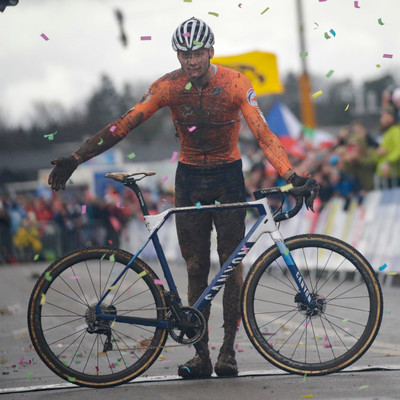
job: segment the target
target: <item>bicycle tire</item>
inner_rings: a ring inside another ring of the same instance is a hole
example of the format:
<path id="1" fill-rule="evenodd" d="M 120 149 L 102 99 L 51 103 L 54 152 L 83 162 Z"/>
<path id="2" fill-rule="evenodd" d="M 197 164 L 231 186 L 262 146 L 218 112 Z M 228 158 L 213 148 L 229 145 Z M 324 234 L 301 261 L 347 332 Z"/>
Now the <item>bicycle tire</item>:
<path id="1" fill-rule="evenodd" d="M 307 314 L 304 306 L 295 295 L 300 293 L 276 245 L 272 246 L 259 257 L 250 270 L 243 287 L 241 304 L 244 326 L 250 340 L 258 352 L 267 360 L 279 368 L 294 374 L 324 375 L 342 370 L 358 360 L 368 349 L 373 342 L 379 330 L 383 312 L 382 291 L 376 275 L 368 261 L 352 246 L 336 238 L 314 234 L 290 237 L 285 242 L 309 289 L 320 302 L 321 308 L 316 315 Z M 311 263 L 316 266 L 313 270 Z"/>
<path id="2" fill-rule="evenodd" d="M 162 350 L 168 335 L 166 329 L 129 324 L 112 321 L 100 321 L 104 333 L 88 333 L 88 327 L 95 319 L 95 306 L 100 298 L 132 258 L 131 254 L 123 250 L 106 247 L 93 247 L 71 252 L 48 267 L 38 280 L 31 294 L 28 309 L 28 327 L 33 346 L 46 365 L 60 377 L 81 386 L 101 388 L 114 386 L 130 381 L 144 372 L 154 363 Z M 141 260 L 137 258 L 103 301 L 104 312 L 166 320 L 166 303 L 162 287 L 157 283 L 157 275 Z M 111 344 L 112 350 L 105 349 Z M 107 332 L 110 332 L 107 345 Z"/>

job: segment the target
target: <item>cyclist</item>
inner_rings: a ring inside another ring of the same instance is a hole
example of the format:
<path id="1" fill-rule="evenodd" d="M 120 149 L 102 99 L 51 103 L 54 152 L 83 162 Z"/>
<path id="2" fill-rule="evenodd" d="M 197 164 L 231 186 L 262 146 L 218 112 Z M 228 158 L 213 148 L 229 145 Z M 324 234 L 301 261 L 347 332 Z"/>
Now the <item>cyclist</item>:
<path id="1" fill-rule="evenodd" d="M 220 66 L 209 64 L 214 55 L 214 35 L 210 27 L 200 19 L 193 17 L 180 24 L 172 36 L 172 47 L 176 51 L 181 68 L 166 74 L 152 84 L 138 103 L 119 119 L 101 130 L 68 157 L 63 157 L 51 162 L 55 166 L 49 177 L 49 183 L 54 190 L 65 189 L 66 182 L 78 165 L 107 150 L 122 139 L 133 129 L 146 120 L 159 109 L 165 106 L 169 107 L 181 145 L 175 183 L 176 207 L 221 203 L 242 202 L 246 200 L 241 158 L 238 146 L 239 127 L 243 116 L 267 158 L 283 178 L 295 186 L 302 186 L 310 179 L 296 175 L 278 138 L 271 132 L 257 103 L 255 92 L 247 78 L 239 72 Z M 210 263 L 210 237 L 213 223 L 217 231 L 218 253 L 221 266 L 241 241 L 245 234 L 244 211 L 233 211 L 181 214 L 175 216 L 180 249 L 188 269 L 188 303 L 192 306 L 207 286 Z M 242 284 L 242 267 L 240 264 L 226 282 L 223 298 L 224 338 L 214 370 L 218 376 L 236 375 L 238 370 L 235 358 L 234 342 L 237 325 L 240 315 L 239 303 Z M 208 346 L 208 328 L 205 335 L 196 346 L 196 356 L 178 368 L 178 374 L 185 378 L 208 377 L 213 371 Z M 306 205 L 311 209 L 318 187 L 307 196 Z M 209 309 L 204 312 L 206 322 L 210 313 Z"/>

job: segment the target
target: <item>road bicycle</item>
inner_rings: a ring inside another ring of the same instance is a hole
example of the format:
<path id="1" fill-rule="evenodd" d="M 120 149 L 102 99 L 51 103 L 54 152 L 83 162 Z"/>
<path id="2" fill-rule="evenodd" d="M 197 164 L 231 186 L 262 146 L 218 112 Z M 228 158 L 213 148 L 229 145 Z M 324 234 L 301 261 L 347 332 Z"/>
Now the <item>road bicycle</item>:
<path id="1" fill-rule="evenodd" d="M 133 190 L 137 196 L 149 234 L 142 247 L 133 255 L 123 250 L 106 246 L 86 248 L 71 252 L 48 267 L 37 281 L 30 298 L 28 310 L 28 323 L 31 340 L 37 352 L 46 365 L 60 377 L 81 386 L 103 388 L 125 383 L 144 373 L 157 359 L 163 350 L 168 335 L 180 344 L 195 346 L 204 334 L 206 326 L 202 312 L 212 301 L 234 269 L 240 264 L 257 241 L 267 232 L 275 243 L 262 253 L 249 270 L 243 286 L 241 301 L 242 320 L 250 342 L 265 359 L 277 367 L 294 374 L 321 375 L 333 373 L 351 365 L 365 353 L 376 337 L 381 323 L 383 308 L 382 292 L 375 273 L 368 261 L 354 248 L 339 239 L 318 234 L 305 234 L 283 239 L 278 222 L 292 218 L 302 209 L 304 194 L 309 193 L 310 187 L 294 187 L 290 185 L 254 191 L 255 200 L 244 203 L 198 205 L 190 207 L 170 208 L 156 215 L 150 215 L 137 181 L 156 173 L 151 172 L 110 173 L 106 175 Z M 183 305 L 157 234 L 169 217 L 177 213 L 219 212 L 240 209 L 254 209 L 259 215 L 241 242 L 194 305 L 190 307 Z M 151 240 L 164 273 L 164 282 L 139 256 Z M 280 209 L 273 213 L 268 202 L 268 195 L 278 195 L 295 199 L 289 211 L 284 212 Z"/>

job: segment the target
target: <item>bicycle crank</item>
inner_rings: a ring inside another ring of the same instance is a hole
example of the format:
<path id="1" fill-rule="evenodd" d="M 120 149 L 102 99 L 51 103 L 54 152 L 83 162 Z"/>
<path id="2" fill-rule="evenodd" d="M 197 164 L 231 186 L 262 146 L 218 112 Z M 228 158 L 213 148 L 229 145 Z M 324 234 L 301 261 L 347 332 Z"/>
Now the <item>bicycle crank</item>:
<path id="1" fill-rule="evenodd" d="M 202 313 L 196 309 L 191 307 L 181 307 L 179 310 L 179 315 L 174 315 L 175 313 L 170 312 L 167 317 L 168 321 L 168 330 L 171 337 L 177 342 L 183 344 L 193 344 L 198 342 L 203 336 L 206 329 L 206 325 L 204 317 Z"/>

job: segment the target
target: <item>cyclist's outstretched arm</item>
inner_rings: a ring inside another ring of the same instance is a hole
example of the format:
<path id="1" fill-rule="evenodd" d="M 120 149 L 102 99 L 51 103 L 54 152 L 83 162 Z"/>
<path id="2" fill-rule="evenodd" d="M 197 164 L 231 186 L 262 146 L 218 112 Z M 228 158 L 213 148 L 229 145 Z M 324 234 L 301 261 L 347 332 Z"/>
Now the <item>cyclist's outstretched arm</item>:
<path id="1" fill-rule="evenodd" d="M 140 102 L 133 107 L 124 115 L 116 121 L 106 126 L 89 139 L 77 150 L 69 156 L 60 158 L 51 162 L 55 166 L 49 176 L 48 182 L 53 190 L 65 189 L 66 183 L 78 165 L 104 152 L 113 146 L 121 140 L 132 130 L 146 120 L 158 110 L 164 106 L 168 98 L 168 89 L 165 84 L 165 77 L 161 77 L 158 81 L 154 82 L 144 95 Z"/>

